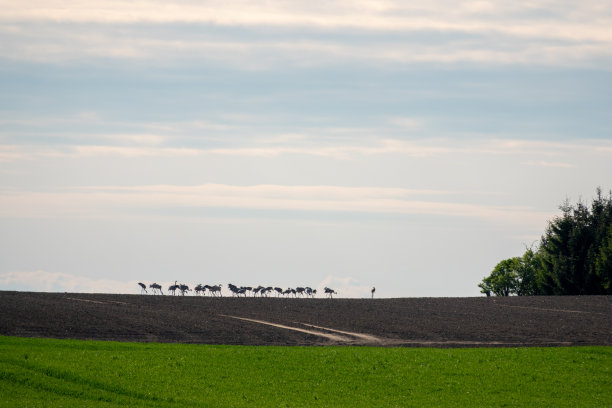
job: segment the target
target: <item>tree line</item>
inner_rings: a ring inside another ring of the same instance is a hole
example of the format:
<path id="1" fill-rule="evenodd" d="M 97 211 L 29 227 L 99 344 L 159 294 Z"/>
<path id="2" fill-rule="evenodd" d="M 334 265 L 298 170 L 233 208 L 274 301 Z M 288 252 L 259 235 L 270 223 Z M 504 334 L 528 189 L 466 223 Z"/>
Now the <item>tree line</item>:
<path id="1" fill-rule="evenodd" d="M 493 294 L 497 296 L 524 295 L 612 295 L 612 190 L 606 198 L 599 187 L 590 207 L 580 201 L 572 206 L 567 199 L 559 208 L 563 214 L 550 221 L 538 244 L 533 248 L 528 248 L 522 256 L 503 260 L 496 265 L 491 274 L 483 279 L 478 285 L 483 293 L 489 296 Z"/>

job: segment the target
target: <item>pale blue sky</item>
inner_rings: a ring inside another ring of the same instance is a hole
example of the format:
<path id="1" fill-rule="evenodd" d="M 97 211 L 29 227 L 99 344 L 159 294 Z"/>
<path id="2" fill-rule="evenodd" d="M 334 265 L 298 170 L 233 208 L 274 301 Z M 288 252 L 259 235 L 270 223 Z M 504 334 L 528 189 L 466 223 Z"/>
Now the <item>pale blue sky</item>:
<path id="1" fill-rule="evenodd" d="M 331 1 L 320 7 L 309 2 L 88 1 L 0 1 L 0 289 L 138 292 L 137 281 L 289 286 L 335 287 L 342 296 L 367 296 L 373 284 L 380 296 L 478 296 L 477 283 L 502 259 L 521 254 L 542 232 L 564 198 L 590 200 L 597 186 L 612 189 L 612 5 L 599 2 L 520 1 L 507 5 L 484 1 L 435 1 L 419 6 L 390 1 Z"/>

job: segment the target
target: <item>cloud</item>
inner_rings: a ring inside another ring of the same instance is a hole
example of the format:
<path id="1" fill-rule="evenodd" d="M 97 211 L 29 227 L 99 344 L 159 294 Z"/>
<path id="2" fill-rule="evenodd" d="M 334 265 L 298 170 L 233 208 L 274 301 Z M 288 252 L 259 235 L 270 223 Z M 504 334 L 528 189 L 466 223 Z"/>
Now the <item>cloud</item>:
<path id="1" fill-rule="evenodd" d="M 327 157 L 339 159 L 346 159 L 357 156 L 368 155 L 391 154 L 400 154 L 415 157 L 424 157 L 449 153 L 453 150 L 446 147 L 414 142 L 405 142 L 397 140 L 389 139 L 370 145 L 346 145 L 328 146 L 324 145 L 316 146 L 279 146 L 259 147 L 223 148 L 209 149 L 202 152 L 207 154 L 272 157 L 287 154 L 296 154 Z"/>
<path id="2" fill-rule="evenodd" d="M 137 284 L 137 281 L 120 281 L 109 279 L 96 279 L 63 273 L 39 270 L 37 271 L 17 271 L 2 273 L 0 275 L 0 286 L 5 290 L 22 290 L 31 291 L 54 292 L 93 293 L 140 293 L 140 288 Z"/>
<path id="3" fill-rule="evenodd" d="M 128 158 L 143 157 L 160 157 L 193 156 L 204 153 L 201 149 L 189 148 L 156 147 L 138 146 L 125 146 L 99 145 L 97 146 L 72 146 L 69 152 L 57 154 L 62 155 L 69 157 L 85 157 L 108 156 L 120 156 Z M 54 155 L 52 152 L 50 155 Z"/>
<path id="4" fill-rule="evenodd" d="M 296 0 L 280 2 L 256 3 L 242 0 L 226 1 L 187 1 L 145 0 L 136 2 L 124 0 L 107 1 L 97 0 L 88 1 L 44 0 L 29 1 L 27 5 L 17 0 L 4 0 L 0 20 L 12 21 L 94 22 L 103 23 L 140 23 L 144 22 L 163 23 L 204 23 L 234 26 L 309 26 L 331 28 L 356 27 L 373 30 L 450 30 L 454 31 L 509 32 L 518 35 L 555 37 L 566 36 L 574 38 L 610 40 L 610 7 L 594 1 L 571 3 L 571 7 L 553 6 L 545 1 L 514 2 L 510 4 L 484 2 L 439 0 L 417 5 L 399 1 L 374 2 L 370 1 L 330 1 L 324 5 Z"/>
<path id="5" fill-rule="evenodd" d="M 392 117 L 387 119 L 391 125 L 396 126 L 404 130 L 420 130 L 423 126 L 423 121 L 420 119 L 409 117 Z"/>
<path id="6" fill-rule="evenodd" d="M 197 209 L 224 208 L 238 210 L 258 210 L 386 214 L 417 214 L 443 216 L 479 218 L 502 223 L 541 223 L 551 217 L 552 213 L 536 211 L 528 207 L 514 206 L 486 205 L 442 200 L 422 199 L 426 196 L 452 196 L 452 192 L 379 187 L 307 186 L 261 185 L 244 186 L 213 184 L 192 186 L 159 185 L 126 187 L 122 186 L 111 186 L 89 187 L 58 192 L 24 192 L 8 190 L 0 191 L 0 215 L 11 217 L 78 217 L 95 218 L 107 216 L 116 217 L 126 214 L 137 216 L 146 208 L 145 214 L 163 213 L 163 209 Z"/>
<path id="7" fill-rule="evenodd" d="M 40 145 L 33 146 L 5 145 L 0 145 L 0 161 L 10 161 L 46 157 L 85 158 L 107 156 L 118 156 L 127 158 L 150 157 L 188 157 L 212 155 L 246 157 L 275 157 L 283 155 L 299 155 L 316 156 L 342 160 L 366 155 L 399 154 L 414 157 L 426 157 L 443 154 L 448 154 L 458 150 L 451 147 L 438 146 L 430 142 L 407 142 L 390 139 L 380 141 L 367 145 L 329 145 L 312 142 L 299 143 L 300 139 L 294 139 L 298 144 L 286 144 L 288 138 L 280 138 L 273 140 L 264 138 L 261 143 L 252 143 L 245 145 L 210 148 L 158 146 L 165 138 L 152 135 L 134 135 L 129 137 L 124 134 L 116 137 L 106 136 L 99 136 L 111 141 L 117 141 L 122 145 L 72 145 L 55 147 Z"/>
<path id="8" fill-rule="evenodd" d="M 333 295 L 334 297 L 349 298 L 360 298 L 371 297 L 371 292 L 372 286 L 360 282 L 352 277 L 341 277 L 331 275 L 327 277 L 317 285 L 317 294 L 319 297 L 326 296 L 323 288 L 328 287 L 337 292 L 337 295 Z"/>
<path id="9" fill-rule="evenodd" d="M 137 280 L 123 281 L 111 279 L 98 279 L 58 272 L 52 272 L 41 270 L 35 271 L 16 271 L 0 273 L 0 286 L 4 290 L 12 290 L 42 292 L 96 293 L 140 294 L 141 290 Z M 334 297 L 351 298 L 371 297 L 371 286 L 361 283 L 352 277 L 341 277 L 329 275 L 316 286 L 318 297 L 324 297 L 324 287 L 330 287 L 338 293 Z M 169 285 L 174 282 L 157 282 L 162 286 L 164 293 Z M 145 281 L 144 284 L 148 287 L 150 281 Z"/>
<path id="10" fill-rule="evenodd" d="M 527 162 L 529 163 L 527 164 L 540 167 L 563 168 L 574 168 L 575 166 L 569 163 L 560 162 L 538 161 Z"/>
<path id="11" fill-rule="evenodd" d="M 13 161 L 27 159 L 32 156 L 22 146 L 10 145 L 0 145 L 0 162 L 5 161 Z"/>
<path id="12" fill-rule="evenodd" d="M 131 143 L 139 145 L 160 145 L 168 139 L 165 137 L 157 134 L 133 133 L 126 133 L 124 134 L 117 134 L 103 135 L 100 137 L 105 137 L 111 141 L 122 143 Z"/>
<path id="13" fill-rule="evenodd" d="M 9 161 L 47 157 L 82 158 L 105 156 L 117 156 L 129 158 L 148 157 L 194 157 L 212 155 L 244 157 L 274 157 L 284 155 L 299 155 L 316 156 L 342 160 L 359 158 L 372 155 L 403 155 L 415 158 L 421 158 L 457 155 L 494 155 L 523 157 L 522 161 L 529 165 L 567 167 L 573 164 L 565 161 L 579 153 L 587 155 L 604 156 L 612 156 L 612 141 L 607 140 L 553 141 L 481 138 L 465 139 L 439 138 L 424 138 L 409 140 L 403 140 L 388 138 L 363 140 L 344 144 L 330 144 L 324 137 L 331 131 L 323 129 L 311 135 L 282 135 L 278 137 L 266 136 L 260 138 L 254 137 L 252 141 L 230 140 L 225 147 L 175 147 L 163 144 L 171 138 L 162 135 L 134 133 L 98 135 L 102 139 L 116 144 L 84 145 L 63 145 L 55 147 L 48 145 L 0 145 L 0 160 Z"/>
<path id="14" fill-rule="evenodd" d="M 438 63 L 449 64 L 461 62 L 495 64 L 520 64 L 578 66 L 598 66 L 598 61 L 612 59 L 611 42 L 600 40 L 588 40 L 582 41 L 539 38 L 528 40 L 514 37 L 506 33 L 491 43 L 489 30 L 485 29 L 481 35 L 458 41 L 449 33 L 445 39 L 388 39 L 357 33 L 341 37 L 318 38 L 317 33 L 302 33 L 307 38 L 297 40 L 283 39 L 283 32 L 274 38 L 260 38 L 261 34 L 254 32 L 249 39 L 238 33 L 213 40 L 204 40 L 188 37 L 167 38 L 165 32 L 159 32 L 154 28 L 141 28 L 125 29 L 120 33 L 104 30 L 86 33 L 94 28 L 64 26 L 50 29 L 34 28 L 39 34 L 12 34 L 9 40 L 0 45 L 0 56 L 7 59 L 41 62 L 74 61 L 101 58 L 109 59 L 155 61 L 165 65 L 215 63 L 251 71 L 273 69 L 280 66 L 291 66 L 303 68 L 318 67 L 350 62 L 383 66 L 390 64 Z M 565 27 L 558 27 L 559 32 L 571 32 Z M 86 31 L 75 36 L 74 30 Z"/>
<path id="15" fill-rule="evenodd" d="M 24 3 L 12 0 L 3 2 L 0 30 L 5 40 L 0 44 L 0 55 L 8 59 L 23 59 L 44 62 L 100 58 L 187 61 L 201 60 L 207 64 L 214 61 L 244 69 L 258 70 L 281 66 L 319 66 L 340 61 L 358 61 L 365 64 L 414 63 L 424 62 L 447 63 L 463 62 L 501 64 L 551 64 L 596 66 L 599 59 L 612 57 L 612 21 L 610 10 L 598 8 L 589 2 L 573 3 L 566 13 L 561 7 L 542 2 L 520 3 L 512 6 L 477 2 L 457 2 L 437 1 L 416 6 L 390 0 L 381 7 L 373 2 L 326 2 L 323 8 L 301 1 L 262 3 L 257 2 L 117 1 L 66 2 L 61 0 Z"/>

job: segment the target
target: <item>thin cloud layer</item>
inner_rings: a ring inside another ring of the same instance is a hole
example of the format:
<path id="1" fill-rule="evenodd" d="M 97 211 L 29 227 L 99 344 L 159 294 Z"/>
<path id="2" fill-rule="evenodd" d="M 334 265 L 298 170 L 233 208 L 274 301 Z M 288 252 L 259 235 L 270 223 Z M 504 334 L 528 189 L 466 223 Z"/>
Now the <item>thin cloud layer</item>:
<path id="1" fill-rule="evenodd" d="M 319 296 L 325 296 L 323 288 L 328 287 L 336 292 L 335 297 L 360 298 L 371 297 L 371 291 L 372 287 L 369 284 L 360 282 L 353 277 L 347 276 L 334 276 L 330 275 L 320 282 L 317 287 Z"/>
<path id="2" fill-rule="evenodd" d="M 409 157 L 420 158 L 461 155 L 466 157 L 495 155 L 504 156 L 517 156 L 526 164 L 553 167 L 574 167 L 573 164 L 559 160 L 571 160 L 579 155 L 602 157 L 612 156 L 612 141 L 604 140 L 558 141 L 544 141 L 489 139 L 476 139 L 457 141 L 448 138 L 426 139 L 417 139 L 410 141 L 389 139 L 375 140 L 367 144 L 335 145 L 318 142 L 316 138 L 304 143 L 287 144 L 281 138 L 277 144 L 264 140 L 260 143 L 253 143 L 215 148 L 187 148 L 160 146 L 164 137 L 155 135 L 127 134 L 106 137 L 109 141 L 121 140 L 121 145 L 63 145 L 58 147 L 33 145 L 0 145 L 0 161 L 32 160 L 47 157 L 79 158 L 116 156 L 128 158 L 149 157 L 202 157 L 214 155 L 226 156 L 267 157 L 275 157 L 285 155 L 319 156 L 337 160 L 357 159 L 366 156 L 402 155 Z"/>
<path id="3" fill-rule="evenodd" d="M 41 292 L 95 293 L 141 294 L 141 290 L 137 280 L 130 280 L 126 281 L 109 279 L 99 279 L 75 275 L 67 273 L 40 270 L 36 271 L 16 271 L 0 273 L 0 286 L 4 289 L 14 289 Z M 361 283 L 353 277 L 340 277 L 329 275 L 315 286 L 318 292 L 318 297 L 324 297 L 324 287 L 330 287 L 338 293 L 333 297 L 351 298 L 370 297 L 371 286 Z M 167 293 L 166 288 L 174 282 L 159 282 L 163 291 Z M 222 292 L 228 297 L 227 289 L 222 288 Z M 186 282 L 190 285 L 195 286 L 196 282 Z M 150 282 L 145 280 L 146 287 Z"/>
<path id="4" fill-rule="evenodd" d="M 321 5 L 299 1 L 276 2 L 263 4 L 244 1 L 204 1 L 195 3 L 190 1 L 94 1 L 68 2 L 64 0 L 44 1 L 30 1 L 26 8 L 22 2 L 5 0 L 0 18 L 4 20 L 17 20 L 120 23 L 154 22 L 159 23 L 182 22 L 191 23 L 195 22 L 225 25 L 274 25 L 289 26 L 356 27 L 374 29 L 399 30 L 403 29 L 418 30 L 424 29 L 503 32 L 507 31 L 530 35 L 535 32 L 542 36 L 598 37 L 603 40 L 610 27 L 604 25 L 609 21 L 612 7 L 595 1 L 569 2 L 565 5 L 546 1 L 519 1 L 508 4 L 468 1 L 458 2 L 439 0 L 417 5 L 396 1 L 379 2 L 363 1 L 331 1 Z M 544 31 L 562 25 L 566 27 L 572 24 L 581 29 L 569 33 Z"/>
<path id="5" fill-rule="evenodd" d="M 299 1 L 261 4 L 249 2 L 173 2 L 159 1 L 73 2 L 57 1 L 28 3 L 5 1 L 0 16 L 0 33 L 5 39 L 0 46 L 0 57 L 45 62 L 98 58 L 160 60 L 160 56 L 170 59 L 219 63 L 242 69 L 272 69 L 280 64 L 294 66 L 317 66 L 358 61 L 369 64 L 453 63 L 464 62 L 481 64 L 594 65 L 602 59 L 611 60 L 612 9 L 595 2 L 572 3 L 566 7 L 546 2 L 520 2 L 508 5 L 486 2 L 457 2 L 438 1 L 416 6 L 398 2 L 333 2 L 321 7 Z"/>
<path id="6" fill-rule="evenodd" d="M 4 289 L 12 289 L 45 292 L 62 292 L 85 293 L 139 293 L 137 281 L 124 281 L 109 279 L 97 279 L 58 272 L 52 272 L 41 270 L 36 271 L 16 271 L 0 273 L 0 286 Z"/>
<path id="7" fill-rule="evenodd" d="M 452 191 L 415 190 L 396 188 L 324 186 L 290 186 L 270 185 L 240 186 L 209 184 L 197 186 L 172 186 L 166 185 L 122 187 L 88 187 L 77 191 L 53 192 L 23 192 L 7 191 L 1 192 L 0 215 L 12 217 L 85 217 L 90 218 L 129 215 L 137 217 L 140 210 L 146 209 L 147 216 L 165 209 L 174 209 L 180 212 L 189 209 L 224 208 L 250 210 L 391 214 L 415 214 L 440 216 L 481 218 L 499 223 L 541 223 L 553 214 L 518 206 L 484 205 L 452 201 L 424 200 L 423 196 L 454 196 Z"/>

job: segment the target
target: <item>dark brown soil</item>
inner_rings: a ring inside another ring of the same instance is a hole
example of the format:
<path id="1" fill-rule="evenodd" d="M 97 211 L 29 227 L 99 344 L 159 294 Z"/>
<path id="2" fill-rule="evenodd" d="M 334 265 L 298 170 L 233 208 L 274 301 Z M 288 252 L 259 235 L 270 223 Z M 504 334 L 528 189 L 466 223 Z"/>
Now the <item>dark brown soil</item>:
<path id="1" fill-rule="evenodd" d="M 463 347 L 605 345 L 612 345 L 612 296 L 557 297 L 348 299 L 229 298 L 96 294 L 11 292 L 0 292 L 0 334 L 14 336 L 128 341 L 250 345 L 312 345 L 345 344 L 391 346 Z"/>

